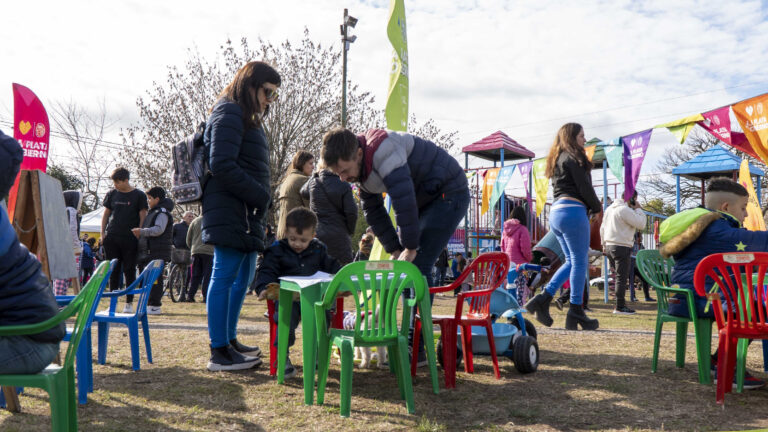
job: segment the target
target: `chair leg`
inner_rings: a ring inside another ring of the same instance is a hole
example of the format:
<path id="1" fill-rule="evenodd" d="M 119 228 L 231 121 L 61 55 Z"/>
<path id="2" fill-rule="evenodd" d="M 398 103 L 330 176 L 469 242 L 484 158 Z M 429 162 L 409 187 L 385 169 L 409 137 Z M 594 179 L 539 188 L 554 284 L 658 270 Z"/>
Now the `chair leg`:
<path id="1" fill-rule="evenodd" d="M 132 369 L 136 371 L 140 370 L 140 358 L 139 347 L 138 326 L 138 322 L 133 322 L 128 324 L 128 329 L 131 352 L 132 364 Z"/>
<path id="2" fill-rule="evenodd" d="M 411 377 L 407 372 L 408 361 L 407 348 L 407 341 L 405 337 L 401 336 L 398 339 L 398 350 L 400 355 L 398 359 L 401 365 L 400 369 L 402 377 L 401 381 L 402 383 L 402 392 L 405 397 L 407 410 L 412 415 L 415 411 L 415 405 Z"/>
<path id="3" fill-rule="evenodd" d="M 77 351 L 75 363 L 77 379 L 77 386 L 78 402 L 81 404 L 87 404 L 87 395 L 89 386 L 88 381 L 88 370 L 87 363 L 90 358 L 86 354 L 87 344 L 82 339 Z M 88 336 L 87 334 L 83 334 L 84 338 Z"/>
<path id="4" fill-rule="evenodd" d="M 410 371 L 412 377 L 416 375 L 418 359 L 418 351 L 417 347 L 419 346 L 422 327 L 421 320 L 417 317 L 414 324 L 413 341 L 412 356 L 410 364 Z"/>
<path id="5" fill-rule="evenodd" d="M 764 366 L 764 371 L 768 373 L 768 340 L 762 340 L 762 347 Z"/>
<path id="6" fill-rule="evenodd" d="M 68 404 L 67 415 L 68 419 L 69 431 L 75 431 L 78 429 L 77 422 L 77 404 L 75 394 L 75 372 L 73 368 L 69 367 L 66 372 L 66 392 Z"/>
<path id="7" fill-rule="evenodd" d="M 354 348 L 352 342 L 349 340 L 343 340 L 341 344 L 341 360 L 340 383 L 340 415 L 343 417 L 350 417 L 351 393 L 352 377 L 354 364 L 353 362 Z"/>
<path id="8" fill-rule="evenodd" d="M 457 330 L 455 323 L 451 322 L 442 328 L 441 335 L 443 350 L 443 356 L 445 379 L 445 384 L 446 388 L 455 388 L 456 384 L 455 379 L 457 366 L 456 363 L 456 355 L 457 343 L 456 336 Z"/>
<path id="9" fill-rule="evenodd" d="M 97 358 L 98 364 L 104 365 L 106 360 L 106 355 L 108 343 L 109 331 L 109 323 L 105 322 L 98 322 L 98 349 Z"/>
<path id="10" fill-rule="evenodd" d="M 141 320 L 141 322 L 146 351 L 147 359 L 148 363 L 153 363 L 150 337 L 149 330 L 148 319 L 146 315 L 144 315 Z"/>
<path id="11" fill-rule="evenodd" d="M 500 379 L 500 374 L 494 337 L 490 320 L 487 321 L 485 326 L 490 350 L 496 379 Z"/>
<path id="12" fill-rule="evenodd" d="M 744 380 L 746 369 L 746 359 L 748 350 L 749 340 L 747 339 L 740 338 L 737 343 L 736 366 L 736 370 L 735 374 L 737 382 L 737 387 L 736 392 L 740 394 L 743 390 Z"/>
<path id="13" fill-rule="evenodd" d="M 329 370 L 331 351 L 331 346 L 330 339 L 323 338 L 318 341 L 318 370 L 317 393 L 317 404 L 321 406 L 324 402 L 324 395 L 326 387 Z M 275 350 L 271 350 L 270 353 L 275 352 Z"/>
<path id="14" fill-rule="evenodd" d="M 68 400 L 65 383 L 66 379 L 58 379 L 54 378 L 49 384 L 49 388 L 47 390 L 49 394 L 49 401 L 51 412 L 51 430 L 54 432 L 60 431 L 65 432 L 69 430 Z"/>
<path id="15" fill-rule="evenodd" d="M 471 326 L 467 325 L 461 325 L 461 329 L 462 345 L 463 352 L 464 368 L 466 373 L 474 373 L 473 362 L 472 345 Z"/>
<path id="16" fill-rule="evenodd" d="M 656 373 L 657 371 L 659 350 L 660 345 L 660 341 L 663 325 L 663 321 L 658 316 L 657 318 L 654 339 L 651 373 Z"/>
<path id="17" fill-rule="evenodd" d="M 685 363 L 685 352 L 686 348 L 687 336 L 688 322 L 676 322 L 676 367 L 683 368 Z"/>
<path id="18" fill-rule="evenodd" d="M 709 320 L 697 320 L 693 322 L 695 335 L 699 374 L 699 382 L 702 384 L 710 384 L 712 381 L 710 369 L 711 369 L 711 350 L 712 322 Z"/>
<path id="19" fill-rule="evenodd" d="M 277 369 L 276 361 L 277 357 L 277 350 L 275 346 L 275 343 L 277 339 L 277 326 L 273 319 L 275 310 L 274 301 L 272 300 L 268 300 L 267 303 L 270 338 L 269 341 L 269 350 L 270 372 L 270 376 L 275 376 Z"/>
<path id="20" fill-rule="evenodd" d="M 82 336 L 86 339 L 85 340 L 81 340 L 81 344 L 84 343 L 86 344 L 86 361 L 87 369 L 88 387 L 87 389 L 88 393 L 92 393 L 94 391 L 93 382 L 93 370 L 92 347 L 92 332 L 90 328 L 86 329 L 87 333 Z"/>
<path id="21" fill-rule="evenodd" d="M 725 387 L 726 381 L 724 378 L 725 376 L 726 362 L 728 351 L 726 339 L 724 335 L 720 334 L 719 338 L 718 349 L 717 375 L 716 392 L 716 404 L 723 404 L 724 402 Z M 728 385 L 730 388 L 731 384 L 729 381 Z"/>

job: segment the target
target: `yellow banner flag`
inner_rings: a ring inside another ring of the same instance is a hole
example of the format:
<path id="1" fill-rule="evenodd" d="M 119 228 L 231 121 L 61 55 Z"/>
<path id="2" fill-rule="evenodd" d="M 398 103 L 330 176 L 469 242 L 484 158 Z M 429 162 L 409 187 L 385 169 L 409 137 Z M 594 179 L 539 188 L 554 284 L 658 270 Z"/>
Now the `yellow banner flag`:
<path id="1" fill-rule="evenodd" d="M 369 260 L 389 260 L 391 256 L 390 254 L 386 252 L 383 246 L 377 237 L 374 237 L 374 244 L 372 245 L 371 252 L 369 255 Z M 397 230 L 397 223 L 396 225 L 394 210 L 391 206 L 390 198 L 388 197 L 386 193 L 382 193 L 385 199 L 385 208 L 388 208 L 388 213 L 393 226 Z"/>
<path id="2" fill-rule="evenodd" d="M 594 146 L 585 147 L 585 151 L 589 160 L 592 161 L 594 157 L 595 152 L 597 147 L 596 145 L 592 145 Z"/>
<path id="3" fill-rule="evenodd" d="M 753 231 L 765 231 L 766 228 L 759 203 L 753 185 L 749 169 L 748 160 L 744 159 L 741 164 L 739 174 L 739 183 L 746 188 L 749 194 L 747 206 L 747 216 L 745 219 L 743 224 L 746 229 Z"/>
<path id="4" fill-rule="evenodd" d="M 764 163 L 768 163 L 768 94 L 764 94 L 756 97 L 751 98 L 731 106 L 733 112 L 741 126 L 752 148 L 760 157 Z"/>
<path id="5" fill-rule="evenodd" d="M 547 177 L 545 172 L 546 168 L 546 158 L 542 158 L 534 161 L 532 170 L 534 183 L 534 189 L 536 193 L 536 211 L 537 217 L 541 215 L 546 203 L 549 184 L 549 178 Z"/>
<path id="6" fill-rule="evenodd" d="M 677 139 L 681 144 L 684 143 L 689 133 L 698 121 L 703 121 L 704 117 L 699 113 L 670 122 L 655 126 L 655 128 L 667 128 Z"/>
<path id="7" fill-rule="evenodd" d="M 482 191 L 482 195 L 481 214 L 485 214 L 488 210 L 491 196 L 494 185 L 499 172 L 500 168 L 487 169 L 484 177 Z"/>

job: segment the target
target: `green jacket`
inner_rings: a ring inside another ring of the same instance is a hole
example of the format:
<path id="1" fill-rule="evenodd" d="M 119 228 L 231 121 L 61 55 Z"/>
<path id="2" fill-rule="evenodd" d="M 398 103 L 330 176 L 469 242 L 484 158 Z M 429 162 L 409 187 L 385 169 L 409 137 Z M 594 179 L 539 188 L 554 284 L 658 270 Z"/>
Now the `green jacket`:
<path id="1" fill-rule="evenodd" d="M 214 255 L 214 246 L 202 243 L 202 216 L 199 216 L 193 220 L 189 226 L 187 233 L 186 240 L 187 245 L 191 250 L 191 254 L 197 254 Z"/>

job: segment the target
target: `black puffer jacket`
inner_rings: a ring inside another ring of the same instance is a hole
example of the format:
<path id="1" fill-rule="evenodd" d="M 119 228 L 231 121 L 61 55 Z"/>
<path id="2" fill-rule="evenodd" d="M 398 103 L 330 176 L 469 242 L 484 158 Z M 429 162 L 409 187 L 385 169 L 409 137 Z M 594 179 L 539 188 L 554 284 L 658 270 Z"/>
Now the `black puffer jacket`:
<path id="1" fill-rule="evenodd" d="M 5 211 L 0 208 L 0 326 L 40 323 L 58 314 L 58 308 L 52 291 L 49 286 L 47 278 L 42 274 L 40 262 L 20 243 Z M 16 141 L 0 132 L 0 196 L 6 195 L 18 172 L 23 155 L 22 149 Z M 40 343 L 59 343 L 65 335 L 65 324 L 61 323 L 47 331 L 28 337 Z"/>
<path id="2" fill-rule="evenodd" d="M 602 206 L 596 194 L 592 183 L 591 172 L 587 167 L 582 167 L 576 159 L 567 152 L 562 152 L 557 159 L 552 178 L 553 192 L 553 197 L 556 200 L 562 197 L 569 197 L 578 199 L 586 205 L 588 209 L 588 213 L 595 214 L 602 212 Z"/>
<path id="3" fill-rule="evenodd" d="M 162 233 L 158 236 L 152 236 L 142 235 L 139 240 L 139 262 L 143 263 L 157 259 L 161 259 L 167 262 L 171 261 L 172 241 L 173 218 L 171 213 L 174 207 L 174 203 L 171 199 L 166 197 L 161 200 L 157 205 L 149 210 L 141 228 L 152 228 L 156 223 L 157 216 L 164 213 L 168 220 Z"/>
<path id="4" fill-rule="evenodd" d="M 352 194 L 351 186 L 347 183 L 340 180 L 338 176 L 327 170 L 323 170 L 318 173 L 313 174 L 301 189 L 302 196 L 310 202 L 310 209 L 318 216 L 318 224 L 316 237 L 326 245 L 330 255 L 335 258 L 343 265 L 353 261 L 353 256 L 350 235 L 354 234 L 358 215 L 358 208 Z"/>
<path id="5" fill-rule="evenodd" d="M 325 245 L 317 239 L 313 239 L 305 250 L 297 254 L 290 246 L 286 238 L 266 249 L 257 270 L 257 276 L 254 286 L 257 293 L 262 292 L 269 283 L 278 282 L 280 276 L 309 276 L 319 271 L 334 274 L 342 267 L 338 261 L 330 256 Z"/>
<path id="6" fill-rule="evenodd" d="M 234 248 L 243 252 L 264 251 L 264 225 L 271 198 L 270 187 L 269 148 L 263 128 L 253 128 L 244 130 L 242 109 L 236 103 L 222 99 L 218 101 L 209 117 L 204 134 L 204 142 L 209 148 L 209 164 L 212 176 L 206 184 L 203 196 L 203 218 L 202 239 L 204 243 Z"/>

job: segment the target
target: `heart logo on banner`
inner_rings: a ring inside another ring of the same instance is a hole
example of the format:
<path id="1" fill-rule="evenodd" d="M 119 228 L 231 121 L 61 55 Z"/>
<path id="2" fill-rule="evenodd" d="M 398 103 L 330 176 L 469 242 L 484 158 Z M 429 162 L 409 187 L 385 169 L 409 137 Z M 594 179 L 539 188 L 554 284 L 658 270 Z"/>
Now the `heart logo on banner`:
<path id="1" fill-rule="evenodd" d="M 31 125 L 29 121 L 21 121 L 19 124 L 19 129 L 23 135 L 26 135 L 30 130 L 32 126 Z"/>
<path id="2" fill-rule="evenodd" d="M 717 115 L 713 116 L 713 119 L 712 119 L 714 123 L 718 126 L 720 125 L 720 120 L 718 116 Z"/>
<path id="3" fill-rule="evenodd" d="M 762 103 L 758 103 L 757 106 L 757 113 L 758 115 L 762 115 L 763 113 L 763 105 Z"/>
<path id="4" fill-rule="evenodd" d="M 632 139 L 630 143 L 630 147 L 632 148 L 636 147 L 637 143 L 637 139 L 635 138 L 636 139 Z"/>
<path id="5" fill-rule="evenodd" d="M 750 117 L 754 111 L 753 106 L 749 105 L 751 106 L 747 106 L 745 110 Z"/>

